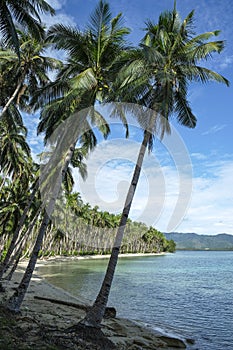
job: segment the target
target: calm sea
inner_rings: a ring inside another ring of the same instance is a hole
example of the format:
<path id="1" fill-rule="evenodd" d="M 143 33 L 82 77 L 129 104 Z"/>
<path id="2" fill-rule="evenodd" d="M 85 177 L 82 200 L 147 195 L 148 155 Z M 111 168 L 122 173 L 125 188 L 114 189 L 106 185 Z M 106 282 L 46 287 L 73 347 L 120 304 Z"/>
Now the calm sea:
<path id="1" fill-rule="evenodd" d="M 160 328 L 169 333 L 181 335 L 196 339 L 193 349 L 206 350 L 218 350 L 233 349 L 233 252 L 212 252 L 208 251 L 194 252 L 179 251 L 174 254 L 170 254 L 163 256 L 153 256 L 120 258 L 119 261 L 109 302 L 109 306 L 116 306 L 119 316 L 140 320 L 156 329 Z M 107 260 L 84 260 L 55 263 L 39 267 L 40 271 L 49 282 L 66 290 L 75 295 L 82 295 L 89 299 L 94 299 L 99 288 L 106 268 Z"/>

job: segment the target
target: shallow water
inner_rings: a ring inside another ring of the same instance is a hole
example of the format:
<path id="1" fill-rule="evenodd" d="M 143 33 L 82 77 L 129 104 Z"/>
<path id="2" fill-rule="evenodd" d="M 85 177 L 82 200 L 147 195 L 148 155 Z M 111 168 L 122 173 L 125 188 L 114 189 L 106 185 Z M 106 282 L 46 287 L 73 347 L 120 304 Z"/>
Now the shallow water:
<path id="1" fill-rule="evenodd" d="M 208 251 L 198 252 L 189 252 L 180 251 L 176 253 L 163 256 L 149 256 L 120 258 L 110 297 L 109 304 L 116 307 L 118 316 L 141 320 L 155 328 L 161 327 L 171 333 L 177 333 L 196 340 L 195 349 L 204 350 L 218 350 L 233 349 L 233 319 L 232 299 L 233 293 L 233 252 L 212 252 Z M 68 261 L 42 266 L 39 269 L 49 282 L 70 292 L 74 295 L 81 295 L 89 299 L 93 300 L 98 292 L 106 267 L 108 259 L 102 260 L 82 260 Z"/>

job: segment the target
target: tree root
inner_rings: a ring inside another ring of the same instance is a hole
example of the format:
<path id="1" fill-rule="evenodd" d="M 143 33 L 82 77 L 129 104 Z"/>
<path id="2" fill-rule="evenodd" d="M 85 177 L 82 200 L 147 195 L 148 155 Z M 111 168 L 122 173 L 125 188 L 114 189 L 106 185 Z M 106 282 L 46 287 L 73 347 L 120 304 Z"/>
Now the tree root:
<path id="1" fill-rule="evenodd" d="M 87 326 L 81 323 L 79 323 L 75 325 L 66 329 L 64 333 L 75 333 L 75 334 L 78 338 L 91 343 L 101 350 L 117 350 L 117 348 L 115 344 L 109 339 L 104 334 L 100 328 L 98 328 Z"/>

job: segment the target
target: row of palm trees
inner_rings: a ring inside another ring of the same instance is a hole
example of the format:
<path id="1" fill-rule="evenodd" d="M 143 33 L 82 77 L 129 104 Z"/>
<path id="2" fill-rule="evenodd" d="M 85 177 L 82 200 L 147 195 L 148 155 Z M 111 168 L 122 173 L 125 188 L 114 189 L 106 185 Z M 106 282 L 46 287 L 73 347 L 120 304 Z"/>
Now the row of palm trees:
<path id="1" fill-rule="evenodd" d="M 40 252 L 40 257 L 45 257 L 61 255 L 70 256 L 80 255 L 105 254 L 110 254 L 116 233 L 116 229 L 119 225 L 120 216 L 104 211 L 100 211 L 96 205 L 93 209 L 88 203 L 84 205 L 81 201 L 77 201 L 78 193 L 67 194 L 66 203 L 62 202 L 63 206 L 55 211 L 53 219 L 48 226 Z M 126 227 L 124 239 L 121 248 L 121 253 L 145 253 L 174 252 L 175 246 L 174 242 L 166 240 L 164 235 L 155 229 L 140 222 L 134 222 L 129 219 Z M 19 196 L 23 196 L 14 185 L 11 195 L 8 196 L 9 187 L 4 188 L 2 196 L 7 198 L 1 197 L 3 208 L 1 212 L 0 222 L 1 244 L 5 249 L 2 253 L 3 257 L 10 252 L 8 243 L 12 235 L 11 233 L 17 231 L 18 224 L 22 216 L 17 204 L 20 200 Z M 18 243 L 21 239 L 23 244 L 20 250 L 22 258 L 28 257 L 31 255 L 35 238 L 41 218 L 39 208 L 39 203 L 34 207 L 30 215 L 28 215 L 28 221 L 24 223 L 25 228 L 24 233 L 20 238 L 17 234 Z M 21 200 L 27 201 L 28 194 L 25 194 Z M 15 254 L 20 244 L 14 246 Z M 34 218 L 36 218 L 32 229 L 30 229 Z"/>
<path id="2" fill-rule="evenodd" d="M 61 203 L 61 207 L 57 208 L 54 213 L 53 219 L 48 226 L 43 242 L 40 253 L 40 257 L 47 257 L 51 256 L 64 255 L 68 256 L 75 255 L 110 254 L 113 245 L 117 227 L 119 226 L 120 216 L 101 210 L 96 206 L 92 208 L 88 203 L 84 204 L 81 199 L 79 193 L 75 192 L 66 194 L 66 200 Z M 166 240 L 164 235 L 155 229 L 140 222 L 135 222 L 128 219 L 123 242 L 121 248 L 121 253 L 141 253 L 174 252 L 175 248 L 174 242 Z M 22 195 L 17 186 L 10 183 L 10 186 L 5 186 L 1 196 L 2 207 L 0 219 L 1 245 L 5 249 L 2 253 L 2 258 L 11 251 L 9 247 L 8 243 L 12 237 L 12 232 L 16 232 L 22 215 L 18 205 L 22 201 L 27 202 L 29 193 Z M 28 221 L 24 223 L 24 233 L 21 235 L 18 234 L 16 243 L 13 248 L 12 254 L 18 256 L 17 250 L 17 246 L 21 246 L 20 253 L 22 258 L 28 257 L 32 254 L 33 244 L 41 219 L 40 202 L 34 198 L 34 208 L 31 208 L 31 212 L 27 217 Z M 19 242 L 23 242 L 22 247 Z"/>
<path id="3" fill-rule="evenodd" d="M 102 211 L 96 206 L 92 208 L 88 203 L 84 204 L 79 199 L 77 202 L 78 193 L 73 193 L 68 195 L 69 202 L 65 205 L 62 201 L 62 206 L 55 210 L 52 223 L 44 238 L 41 251 L 41 256 L 64 255 L 78 255 L 107 254 L 111 254 L 111 247 L 113 246 L 117 228 L 119 226 L 120 216 L 112 214 L 106 211 Z M 164 235 L 153 227 L 148 227 L 146 224 L 128 219 L 122 244 L 120 250 L 121 253 L 150 253 L 171 252 L 175 252 L 175 245 L 174 241 L 166 239 Z"/>
<path id="4" fill-rule="evenodd" d="M 35 35 L 35 26 L 41 26 L 39 19 L 39 12 L 53 13 L 51 7 L 43 0 L 26 0 L 17 5 L 17 1 L 5 1 L 0 13 L 0 25 L 3 36 L 2 48 L 0 54 L 1 83 L 2 90 L 0 123 L 2 130 L 9 129 L 6 139 L 12 145 L 11 158 L 14 153 L 16 159 L 25 156 L 21 173 L 17 161 L 11 162 L 6 154 L 10 148 L 8 146 L 3 153 L 5 139 L 1 138 L 1 152 L 0 161 L 3 177 L 2 182 L 3 186 L 9 179 L 13 182 L 20 178 L 26 179 L 27 190 L 30 194 L 38 178 L 38 173 L 29 174 L 32 162 L 30 152 L 20 144 L 25 142 L 25 129 L 21 116 L 22 111 L 33 113 L 40 110 L 40 120 L 37 133 L 43 133 L 45 144 L 50 144 L 50 151 L 46 156 L 47 162 L 44 166 L 40 178 L 41 197 L 37 192 L 37 199 L 41 204 L 41 220 L 37 232 L 37 237 L 24 276 L 16 291 L 5 305 L 11 310 L 19 310 L 30 281 L 46 233 L 50 224 L 50 217 L 56 210 L 56 201 L 62 186 L 72 188 L 72 175 L 71 166 L 81 166 L 83 160 L 94 148 L 97 142 L 95 128 L 99 129 L 104 138 L 108 136 L 110 128 L 106 120 L 96 109 L 97 103 L 111 103 L 127 132 L 127 112 L 134 116 L 143 130 L 143 138 L 133 176 L 125 202 L 102 287 L 93 305 L 82 322 L 84 326 L 99 327 L 101 323 L 107 303 L 128 218 L 146 150 L 152 151 L 154 136 L 162 136 L 170 131 L 169 122 L 173 115 L 180 124 L 193 129 L 197 123 L 188 100 L 188 87 L 193 81 L 203 83 L 214 81 L 229 85 L 228 80 L 221 75 L 199 64 L 210 58 L 213 53 L 220 53 L 224 47 L 224 42 L 214 38 L 220 33 L 216 31 L 195 35 L 193 31 L 194 10 L 182 21 L 174 5 L 173 10 L 162 13 L 156 24 L 150 21 L 146 23 L 146 33 L 137 47 L 130 47 L 125 37 L 131 32 L 124 26 L 121 13 L 113 18 L 107 2 L 100 0 L 90 19 L 88 26 L 82 30 L 61 24 L 56 24 L 45 32 L 43 27 L 39 28 Z M 63 62 L 43 56 L 43 51 L 50 45 L 56 50 L 65 50 L 67 61 Z M 144 236 L 144 242 L 150 242 L 152 237 L 150 232 Z M 53 70 L 56 75 L 51 82 L 48 73 Z M 16 21 L 23 25 L 23 29 L 15 30 Z M 21 213 L 29 206 L 24 204 L 18 209 Z M 28 3 L 28 17 L 22 15 Z M 65 125 L 65 130 L 61 129 L 57 132 L 58 128 Z M 82 149 L 83 157 L 78 157 Z M 22 232 L 22 225 L 18 231 Z"/>

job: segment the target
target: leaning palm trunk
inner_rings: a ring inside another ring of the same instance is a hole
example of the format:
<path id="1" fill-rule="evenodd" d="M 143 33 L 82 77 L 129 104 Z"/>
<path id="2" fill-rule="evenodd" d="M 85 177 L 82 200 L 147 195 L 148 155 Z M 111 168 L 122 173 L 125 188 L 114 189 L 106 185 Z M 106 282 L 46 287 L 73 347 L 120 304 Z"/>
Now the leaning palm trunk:
<path id="1" fill-rule="evenodd" d="M 17 243 L 15 247 L 16 252 L 15 253 L 11 258 L 8 264 L 8 267 L 13 266 L 10 273 L 3 279 L 10 281 L 13 274 L 16 269 L 20 259 L 21 259 L 26 242 L 28 241 L 32 233 L 32 231 L 35 226 L 39 216 L 41 212 L 41 207 L 39 207 L 39 208 L 28 228 L 27 231 L 24 236 L 20 236 L 22 237 L 17 241 Z M 19 247 L 16 249 L 17 245 Z M 8 277 L 11 276 L 10 278 Z"/>
<path id="2" fill-rule="evenodd" d="M 1 112 L 0 117 L 1 118 L 8 109 L 11 104 L 17 97 L 21 89 L 23 83 L 25 79 L 26 74 L 26 70 L 24 70 L 22 76 L 15 89 L 12 95 L 7 102 L 3 108 Z"/>
<path id="3" fill-rule="evenodd" d="M 147 131 L 145 131 L 143 141 L 141 145 L 137 161 L 134 172 L 128 192 L 126 199 L 119 226 L 114 243 L 105 276 L 99 293 L 91 309 L 87 313 L 85 318 L 80 323 L 90 327 L 100 327 L 100 324 L 102 321 L 107 304 L 114 275 L 120 249 L 127 221 L 132 203 L 138 182 L 140 175 L 142 165 L 145 154 L 151 134 Z"/>
<path id="4" fill-rule="evenodd" d="M 50 221 L 50 217 L 53 212 L 55 205 L 56 200 L 58 196 L 61 186 L 63 180 L 74 151 L 76 142 L 71 145 L 65 158 L 64 163 L 61 169 L 61 176 L 58 176 L 54 189 L 44 215 L 34 247 L 29 261 L 23 277 L 20 283 L 15 292 L 6 303 L 5 306 L 10 310 L 15 312 L 19 312 L 21 305 L 23 301 L 33 274 L 37 260 L 42 244 L 45 233 L 47 228 Z"/>
<path id="5" fill-rule="evenodd" d="M 10 271 L 6 277 L 5 280 L 10 281 L 11 281 L 13 275 L 15 271 L 16 270 L 21 257 L 23 248 L 23 243 L 21 243 L 16 255 L 16 258 L 14 259 L 14 263 Z"/>
<path id="6" fill-rule="evenodd" d="M 29 210 L 33 202 L 39 186 L 39 181 L 37 180 L 34 188 L 28 200 L 28 202 L 24 210 L 17 227 L 14 233 L 5 257 L 1 265 L 0 266 L 0 279 L 2 279 L 3 275 L 6 271 L 8 268 L 9 262 L 12 254 L 16 246 L 17 241 L 20 233 L 24 224 Z"/>

